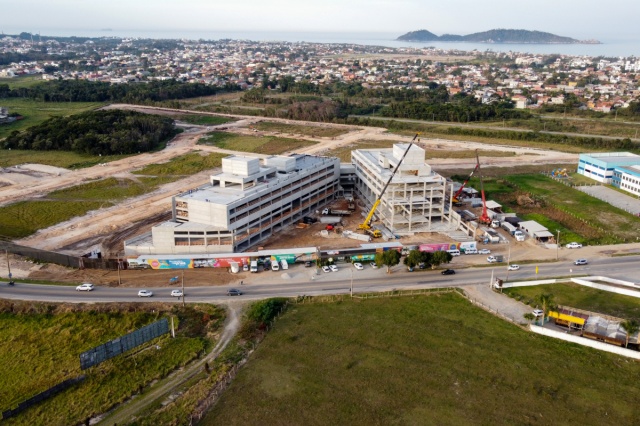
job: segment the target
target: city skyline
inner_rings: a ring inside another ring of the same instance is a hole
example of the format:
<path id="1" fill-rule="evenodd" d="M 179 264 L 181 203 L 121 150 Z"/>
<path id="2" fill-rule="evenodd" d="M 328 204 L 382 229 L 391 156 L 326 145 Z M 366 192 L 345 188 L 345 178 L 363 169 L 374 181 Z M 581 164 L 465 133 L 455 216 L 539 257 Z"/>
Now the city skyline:
<path id="1" fill-rule="evenodd" d="M 457 0 L 453 3 L 412 0 L 354 0 L 346 4 L 337 0 L 329 0 L 309 7 L 293 0 L 275 0 L 269 3 L 257 0 L 237 0 L 233 2 L 214 3 L 204 0 L 188 0 L 178 3 L 166 0 L 126 2 L 122 0 L 107 2 L 72 0 L 24 0 L 3 5 L 3 16 L 0 20 L 0 31 L 9 34 L 24 31 L 45 34 L 49 31 L 66 31 L 78 36 L 108 28 L 116 35 L 126 36 L 133 32 L 148 31 L 186 33 L 200 31 L 224 32 L 249 31 L 276 32 L 370 32 L 402 34 L 409 31 L 426 29 L 440 35 L 444 33 L 465 34 L 499 28 L 537 30 L 580 39 L 601 37 L 605 35 L 624 36 L 633 31 L 635 18 L 640 12 L 640 3 L 629 0 L 614 0 L 606 5 L 608 13 L 603 13 L 601 2 L 570 0 L 559 2 L 542 0 L 524 10 L 507 0 L 487 0 L 480 2 L 469 0 Z"/>

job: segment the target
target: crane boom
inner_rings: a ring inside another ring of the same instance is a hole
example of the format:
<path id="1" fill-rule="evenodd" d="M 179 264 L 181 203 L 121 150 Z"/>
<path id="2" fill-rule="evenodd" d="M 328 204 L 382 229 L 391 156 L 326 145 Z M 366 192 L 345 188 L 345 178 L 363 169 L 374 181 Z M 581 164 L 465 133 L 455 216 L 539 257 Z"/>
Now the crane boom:
<path id="1" fill-rule="evenodd" d="M 420 134 L 416 134 L 405 151 L 393 170 L 390 176 L 382 190 L 362 224 L 359 225 L 359 229 L 368 230 L 371 228 L 370 224 L 374 214 L 377 208 L 381 202 L 381 199 L 396 173 L 399 167 L 408 153 L 414 142 L 419 135 Z"/>
<path id="2" fill-rule="evenodd" d="M 464 189 L 466 185 L 473 176 L 475 172 L 480 168 L 479 163 L 478 161 L 475 167 L 459 189 L 454 195 L 452 200 L 454 204 L 460 203 L 459 197 Z"/>
<path id="3" fill-rule="evenodd" d="M 480 165 L 479 160 L 478 150 L 476 149 L 477 166 L 479 171 L 480 184 L 481 188 L 482 208 L 482 213 L 479 219 L 480 222 L 484 224 L 490 224 L 491 220 L 488 216 L 487 211 L 485 194 L 483 186 L 483 178 L 481 170 L 479 166 Z"/>

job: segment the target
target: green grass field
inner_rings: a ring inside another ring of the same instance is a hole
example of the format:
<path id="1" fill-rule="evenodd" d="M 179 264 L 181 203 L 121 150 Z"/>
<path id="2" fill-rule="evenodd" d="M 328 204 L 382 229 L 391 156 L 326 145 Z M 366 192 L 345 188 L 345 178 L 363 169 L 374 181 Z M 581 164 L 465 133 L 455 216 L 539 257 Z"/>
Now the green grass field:
<path id="1" fill-rule="evenodd" d="M 314 145 L 316 143 L 311 141 L 271 136 L 249 136 L 223 132 L 210 132 L 207 136 L 200 139 L 198 143 L 230 150 L 263 154 L 268 155 L 277 155 L 289 151 L 294 151 L 300 148 Z"/>
<path id="2" fill-rule="evenodd" d="M 498 179 L 485 179 L 484 186 L 488 198 L 493 199 L 502 204 L 509 211 L 514 211 L 527 220 L 536 220 L 554 233 L 560 229 L 562 242 L 576 241 L 587 244 L 609 244 L 636 240 L 640 219 L 613 206 L 541 174 L 511 174 Z M 524 193 L 532 194 L 540 204 L 534 207 L 518 204 L 518 195 Z M 471 187 L 479 188 L 479 181 L 475 176 L 470 182 Z"/>
<path id="3" fill-rule="evenodd" d="M 42 79 L 42 75 L 38 74 L 39 75 L 29 75 L 11 78 L 0 78 L 0 84 L 7 84 L 10 89 L 25 88 L 29 88 L 46 81 Z"/>
<path id="4" fill-rule="evenodd" d="M 343 128 L 325 127 L 306 125 L 295 125 L 264 121 L 255 125 L 255 128 L 262 131 L 277 132 L 314 137 L 336 137 L 348 133 L 350 130 Z"/>
<path id="5" fill-rule="evenodd" d="M 148 188 L 144 185 L 128 179 L 108 178 L 59 190 L 48 194 L 47 198 L 60 200 L 75 201 L 93 200 L 115 202 L 120 201 L 126 198 L 138 196 L 148 192 Z"/>
<path id="6" fill-rule="evenodd" d="M 37 405 L 5 423 L 12 425 L 58 425 L 81 424 L 89 417 L 106 411 L 115 404 L 121 402 L 155 379 L 165 376 L 174 369 L 196 358 L 199 353 L 212 345 L 206 334 L 215 331 L 223 324 L 224 312 L 212 305 L 183 309 L 158 304 L 141 306 L 134 303 L 122 306 L 95 305 L 91 307 L 57 307 L 53 305 L 2 302 L 0 317 L 0 360 L 0 409 L 4 410 L 66 379 L 86 374 L 86 381 Z M 82 372 L 79 363 L 79 353 L 141 327 L 170 314 L 175 316 L 179 325 L 175 340 L 166 335 L 138 348 Z"/>
<path id="7" fill-rule="evenodd" d="M 355 143 L 339 147 L 335 149 L 327 151 L 324 155 L 333 156 L 340 158 L 341 162 L 351 162 L 351 151 L 358 149 L 369 149 L 390 148 L 399 141 L 391 140 L 361 140 Z M 459 158 L 464 159 L 471 158 L 475 158 L 475 150 L 432 150 L 426 149 L 426 160 L 437 158 Z M 487 157 L 508 157 L 515 156 L 515 152 L 511 151 L 485 150 L 479 150 L 479 155 Z"/>
<path id="8" fill-rule="evenodd" d="M 186 176 L 192 175 L 208 169 L 216 168 L 221 166 L 221 160 L 228 155 L 213 153 L 202 155 L 197 152 L 192 153 L 173 158 L 172 160 L 166 163 L 148 165 L 141 169 L 132 173 L 139 175 L 146 175 L 149 177 L 153 177 L 162 179 L 163 183 L 176 180 Z"/>
<path id="9" fill-rule="evenodd" d="M 9 98 L 0 100 L 1 105 L 8 108 L 10 113 L 16 112 L 22 115 L 25 119 L 6 125 L 0 126 L 0 139 L 4 138 L 16 130 L 20 131 L 32 126 L 39 124 L 54 116 L 67 116 L 95 109 L 101 107 L 103 103 L 65 102 L 42 102 L 24 99 Z"/>
<path id="10" fill-rule="evenodd" d="M 177 115 L 173 118 L 192 124 L 201 125 L 218 125 L 236 121 L 235 119 L 224 117 L 205 115 L 191 114 L 186 115 Z"/>
<path id="11" fill-rule="evenodd" d="M 102 163 L 113 161 L 128 157 L 126 156 L 97 156 L 81 154 L 67 151 L 43 151 L 21 150 L 4 150 L 0 149 L 0 167 L 6 167 L 23 164 L 41 164 L 70 169 L 75 169 L 89 167 Z"/>
<path id="12" fill-rule="evenodd" d="M 504 289 L 503 292 L 525 303 L 535 306 L 535 299 L 538 295 L 548 293 L 553 294 L 555 303 L 560 305 L 567 306 L 630 320 L 634 319 L 640 322 L 640 299 L 583 286 L 572 283 L 561 283 L 559 284 L 512 288 Z"/>
<path id="13" fill-rule="evenodd" d="M 614 355 L 530 333 L 486 313 L 455 294 L 437 296 L 379 299 L 356 302 L 294 305 L 280 318 L 202 424 L 363 425 L 414 424 L 452 425 L 471 424 L 594 424 L 633 424 L 637 422 L 636 402 L 640 395 L 637 378 L 640 373 L 640 364 Z"/>

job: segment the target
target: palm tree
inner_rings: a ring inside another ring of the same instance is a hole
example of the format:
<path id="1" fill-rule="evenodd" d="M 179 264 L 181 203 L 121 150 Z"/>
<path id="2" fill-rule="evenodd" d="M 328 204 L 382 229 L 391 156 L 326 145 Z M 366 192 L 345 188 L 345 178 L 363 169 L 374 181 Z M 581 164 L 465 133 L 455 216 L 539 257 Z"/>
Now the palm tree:
<path id="1" fill-rule="evenodd" d="M 554 298 L 553 294 L 549 293 L 545 293 L 547 294 L 542 294 L 537 297 L 537 300 L 540 305 L 543 312 L 542 319 L 542 325 L 544 325 L 544 321 L 547 315 L 548 311 L 554 307 Z"/>
<path id="2" fill-rule="evenodd" d="M 624 330 L 626 334 L 626 338 L 625 347 L 628 347 L 629 340 L 631 336 L 639 331 L 640 331 L 640 324 L 635 320 L 626 320 L 621 323 L 621 326 Z"/>

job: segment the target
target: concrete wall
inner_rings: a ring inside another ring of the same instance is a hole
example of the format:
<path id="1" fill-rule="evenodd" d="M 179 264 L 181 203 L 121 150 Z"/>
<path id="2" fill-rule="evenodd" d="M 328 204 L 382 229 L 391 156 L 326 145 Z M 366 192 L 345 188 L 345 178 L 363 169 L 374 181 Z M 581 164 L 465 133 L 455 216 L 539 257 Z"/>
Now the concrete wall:
<path id="1" fill-rule="evenodd" d="M 585 346 L 627 357 L 640 360 L 640 352 L 624 348 L 598 341 L 557 331 L 534 325 L 530 325 L 530 330 L 535 333 Z"/>
<path id="2" fill-rule="evenodd" d="M 625 295 L 633 297 L 640 298 L 640 289 L 629 282 L 618 280 L 613 279 L 605 277 L 589 277 L 589 279 L 572 278 L 571 281 L 575 283 L 589 287 L 598 289 L 619 294 Z M 622 288 L 593 282 L 590 280 L 608 281 L 614 284 L 628 286 L 635 288 L 635 290 Z"/>

